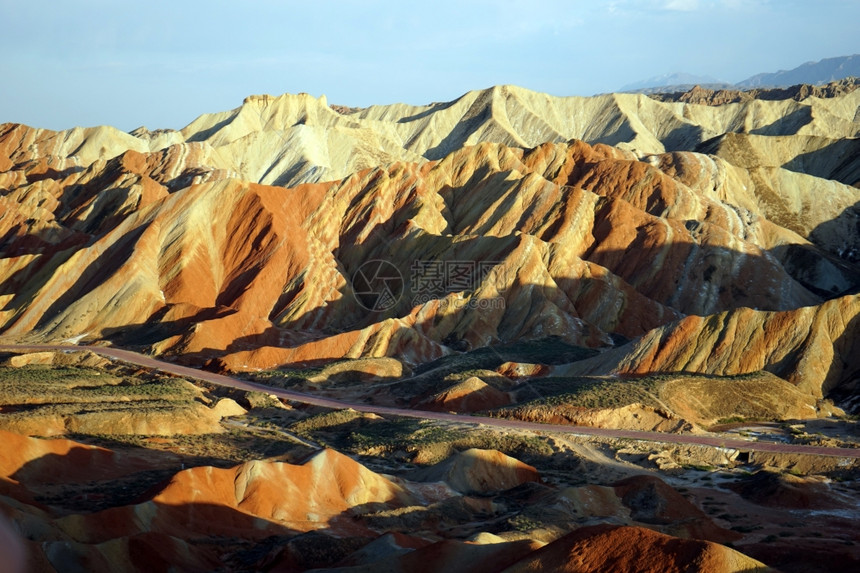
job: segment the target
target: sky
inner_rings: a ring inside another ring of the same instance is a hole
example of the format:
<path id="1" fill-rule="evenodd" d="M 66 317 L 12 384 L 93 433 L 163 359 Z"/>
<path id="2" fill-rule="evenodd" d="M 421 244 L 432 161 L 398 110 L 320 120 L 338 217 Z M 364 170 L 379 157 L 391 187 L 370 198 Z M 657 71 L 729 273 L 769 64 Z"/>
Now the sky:
<path id="1" fill-rule="evenodd" d="M 682 71 L 736 83 L 754 74 L 793 68 L 805 62 L 860 52 L 860 0 L 534 0 L 530 1 L 474 0 L 419 2 L 360 0 L 300 2 L 285 1 L 153 0 L 132 3 L 98 0 L 0 0 L 0 78 L 0 122 L 15 122 L 52 129 L 109 124 L 128 131 L 139 126 L 179 129 L 201 114 L 237 108 L 248 94 L 308 93 L 327 96 L 329 103 L 353 106 L 402 102 L 418 105 L 455 99 L 465 92 L 501 84 L 513 84 L 559 96 L 604 93 L 652 76 Z"/>

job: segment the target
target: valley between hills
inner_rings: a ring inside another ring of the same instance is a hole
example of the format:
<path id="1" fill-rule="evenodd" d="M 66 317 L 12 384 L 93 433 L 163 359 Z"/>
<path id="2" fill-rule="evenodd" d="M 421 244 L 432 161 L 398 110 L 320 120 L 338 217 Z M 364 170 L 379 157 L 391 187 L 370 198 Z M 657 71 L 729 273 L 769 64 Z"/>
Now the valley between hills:
<path id="1" fill-rule="evenodd" d="M 0 504 L 2 534 L 34 571 L 821 571 L 855 571 L 860 564 L 860 318 L 860 91 L 853 80 L 825 86 L 769 90 L 556 97 L 503 85 L 426 106 L 342 107 L 309 95 L 251 96 L 233 110 L 200 116 L 181 130 L 78 128 L 58 132 L 10 123 L 0 125 Z"/>

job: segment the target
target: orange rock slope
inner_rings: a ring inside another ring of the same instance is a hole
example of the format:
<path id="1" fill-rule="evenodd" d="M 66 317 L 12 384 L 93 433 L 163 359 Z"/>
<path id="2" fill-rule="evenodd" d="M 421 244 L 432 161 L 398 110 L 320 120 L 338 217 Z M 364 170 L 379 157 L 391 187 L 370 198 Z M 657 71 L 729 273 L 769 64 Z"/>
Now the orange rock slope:
<path id="1" fill-rule="evenodd" d="M 535 468 L 495 450 L 483 450 L 473 448 L 456 454 L 433 466 L 415 472 L 412 477 L 421 481 L 444 481 L 457 491 L 467 494 L 486 494 L 506 490 L 530 482 L 541 482 L 540 476 Z"/>
<path id="2" fill-rule="evenodd" d="M 818 152 L 830 141 L 848 141 L 857 131 L 849 116 L 860 90 L 827 99 L 720 106 L 660 103 L 643 96 L 557 99 L 506 86 L 469 94 L 445 107 L 390 107 L 340 113 L 310 96 L 255 97 L 231 112 L 203 116 L 182 130 L 123 133 L 106 127 L 54 132 L 5 123 L 0 137 L 0 336 L 18 341 L 105 341 L 180 356 L 187 362 L 236 371 L 345 358 L 390 356 L 414 365 L 454 352 L 504 342 L 555 336 L 576 345 L 606 348 L 626 339 L 670 336 L 665 325 L 680 325 L 672 340 L 733 313 L 791 311 L 826 315 L 825 301 L 857 291 L 860 280 L 855 210 L 860 194 L 842 175 L 855 168 L 853 151 L 840 155 L 838 166 Z M 682 368 L 733 371 L 768 365 L 780 351 L 770 338 L 750 352 L 729 335 L 702 364 L 669 357 L 674 343 L 619 367 L 619 372 Z M 817 373 L 808 391 L 827 394 L 838 375 Z M 574 112 L 595 118 L 591 127 L 564 124 Z M 700 144 L 719 152 L 720 157 L 692 152 Z M 794 117 L 815 117 L 796 127 Z"/>
<path id="3" fill-rule="evenodd" d="M 791 244 L 815 252 L 816 247 L 800 236 L 752 212 L 738 217 L 737 198 L 700 190 L 703 178 L 720 178 L 724 166 L 694 154 L 665 156 L 654 165 L 612 148 L 575 143 L 547 145 L 528 151 L 487 144 L 460 150 L 435 163 L 393 165 L 359 172 L 343 181 L 284 189 L 253 184 L 205 172 L 215 179 L 174 190 L 164 185 L 163 160 L 133 152 L 58 180 L 49 178 L 11 188 L 2 198 L 9 205 L 1 223 L 5 241 L 0 267 L 4 304 L 0 317 L 4 336 L 24 340 L 110 340 L 203 360 L 217 358 L 228 369 L 253 369 L 318 359 L 392 355 L 417 363 L 463 348 L 556 334 L 575 344 L 606 345 L 612 332 L 632 338 L 686 314 L 705 314 L 743 306 L 780 310 L 820 303 L 824 284 L 781 261 L 774 245 Z M 406 286 L 393 307 L 370 313 L 356 297 L 353 281 L 363 262 L 390 260 Z M 466 263 L 468 274 L 422 293 L 415 261 L 427 266 Z M 824 277 L 850 284 L 854 276 L 846 266 L 825 269 Z M 479 275 L 477 263 L 489 264 Z"/>
<path id="4" fill-rule="evenodd" d="M 26 539 L 40 540 L 26 544 L 34 570 L 64 569 L 64 559 L 88 565 L 91 570 L 108 570 L 122 563 L 141 571 L 160 563 L 203 571 L 213 567 L 222 551 L 218 539 L 231 543 L 257 541 L 273 535 L 290 535 L 322 528 L 339 535 L 373 536 L 373 532 L 353 521 L 352 515 L 415 503 L 411 492 L 333 450 L 322 450 L 301 465 L 256 461 L 225 469 L 203 466 L 180 471 L 136 503 L 89 513 L 58 514 L 34 501 L 32 492 L 45 485 L 99 484 L 108 489 L 113 479 L 151 470 L 145 459 L 63 440 L 42 440 L 0 431 L 5 446 L 0 461 L 0 513 L 12 521 L 12 530 Z M 159 550 L 152 556 L 137 555 L 146 548 Z M 197 539 L 190 545 L 184 540 Z"/>
<path id="5" fill-rule="evenodd" d="M 586 573 L 603 571 L 674 572 L 765 572 L 773 570 L 759 562 L 725 546 L 705 541 L 676 539 L 644 528 L 599 525 L 579 529 L 537 551 L 520 562 L 506 569 L 510 573 L 545 571 Z"/>
<path id="6" fill-rule="evenodd" d="M 763 370 L 771 372 L 795 385 L 798 390 L 818 398 L 835 392 L 843 397 L 851 395 L 855 390 L 860 342 L 858 323 L 860 312 L 860 295 L 850 295 L 825 302 L 819 305 L 781 312 L 769 312 L 743 308 L 704 317 L 691 316 L 651 331 L 635 342 L 602 355 L 565 368 L 569 372 L 637 374 L 652 372 L 695 372 L 730 376 Z"/>
<path id="7" fill-rule="evenodd" d="M 30 493 L 45 485 L 63 486 L 63 504 L 69 492 L 106 490 L 116 477 L 144 476 L 151 467 L 140 459 L 62 439 L 42 440 L 3 432 L 0 438 L 13 447 L 4 451 L 0 473 L 0 523 L 9 544 L 23 546 L 30 571 L 70 569 L 148 571 L 173 567 L 185 570 L 304 570 L 314 563 L 340 564 L 352 571 L 498 571 L 510 566 L 512 571 L 594 570 L 635 571 L 646 563 L 660 570 L 724 571 L 753 570 L 761 564 L 726 547 L 697 539 L 730 540 L 738 535 L 718 527 L 688 501 L 657 477 L 639 476 L 616 483 L 614 488 L 589 485 L 564 491 L 565 499 L 550 496 L 541 502 L 567 508 L 576 496 L 576 510 L 586 515 L 611 515 L 656 527 L 671 527 L 684 540 L 637 527 L 602 526 L 581 528 L 548 544 L 530 539 L 511 540 L 482 532 L 467 542 L 448 539 L 439 515 L 428 523 L 439 532 L 389 533 L 378 516 L 388 516 L 391 530 L 410 530 L 410 514 L 446 510 L 429 502 L 462 500 L 462 509 L 474 505 L 474 514 L 458 515 L 463 520 L 485 519 L 496 510 L 506 511 L 486 494 L 522 496 L 525 486 L 541 479 L 534 468 L 496 451 L 468 450 L 413 477 L 434 482 L 427 484 L 385 477 L 332 450 L 321 450 L 301 464 L 255 461 L 228 468 L 200 466 L 178 471 L 128 505 L 117 505 L 96 511 L 63 509 L 37 504 Z M 323 546 L 333 554 L 319 554 Z"/>

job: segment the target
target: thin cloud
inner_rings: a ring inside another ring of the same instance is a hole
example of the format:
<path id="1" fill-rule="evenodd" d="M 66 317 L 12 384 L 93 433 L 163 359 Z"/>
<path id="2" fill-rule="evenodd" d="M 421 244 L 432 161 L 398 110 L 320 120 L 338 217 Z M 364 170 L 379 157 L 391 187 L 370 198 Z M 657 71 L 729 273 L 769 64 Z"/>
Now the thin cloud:
<path id="1" fill-rule="evenodd" d="M 663 5 L 663 10 L 690 12 L 698 10 L 700 6 L 699 0 L 667 0 Z"/>
<path id="2" fill-rule="evenodd" d="M 749 9 L 753 9 L 759 6 L 767 4 L 769 0 L 663 0 L 659 6 L 663 10 L 667 11 L 688 12 L 693 12 L 705 9 L 728 10 L 735 11 Z"/>

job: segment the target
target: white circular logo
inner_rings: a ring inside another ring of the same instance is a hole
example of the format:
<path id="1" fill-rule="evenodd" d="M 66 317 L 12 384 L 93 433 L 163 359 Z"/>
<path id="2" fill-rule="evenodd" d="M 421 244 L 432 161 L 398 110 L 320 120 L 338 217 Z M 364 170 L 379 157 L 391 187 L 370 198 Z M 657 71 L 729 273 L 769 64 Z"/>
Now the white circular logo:
<path id="1" fill-rule="evenodd" d="M 387 310 L 395 306 L 402 296 L 404 288 L 404 281 L 401 274 L 395 265 L 385 260 L 375 259 L 363 263 L 354 274 L 352 282 L 353 292 L 358 304 L 369 311 L 378 312 Z"/>

